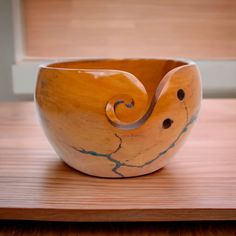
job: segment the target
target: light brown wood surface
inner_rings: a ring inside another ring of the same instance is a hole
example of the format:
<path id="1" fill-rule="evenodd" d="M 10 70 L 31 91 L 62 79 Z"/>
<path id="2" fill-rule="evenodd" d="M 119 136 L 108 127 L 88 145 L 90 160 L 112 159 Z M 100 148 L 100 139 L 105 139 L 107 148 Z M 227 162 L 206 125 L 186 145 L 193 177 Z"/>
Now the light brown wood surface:
<path id="1" fill-rule="evenodd" d="M 92 60 L 54 63 L 40 68 L 36 87 L 35 98 L 37 109 L 42 126 L 50 142 L 58 155 L 70 166 L 84 173 L 100 177 L 121 178 L 138 176 L 154 172 L 167 164 L 183 144 L 197 119 L 200 108 L 201 96 L 201 85 L 200 74 L 195 63 L 186 61 L 153 59 L 123 59 L 119 60 Z"/>
<path id="2" fill-rule="evenodd" d="M 230 100 L 204 100 L 199 121 L 196 125 L 189 139 L 173 161 L 163 169 L 150 175 L 135 178 L 121 179 L 107 179 L 90 177 L 72 169 L 59 160 L 47 141 L 36 121 L 34 106 L 32 102 L 12 103 L 1 103 L 0 110 L 0 219 L 58 220 L 63 221 L 125 221 L 202 220 L 229 220 L 236 219 L 236 144 L 236 99 Z"/>
<path id="3" fill-rule="evenodd" d="M 232 0 L 183 0 L 179 1 L 171 0 L 163 0 L 159 1 L 151 0 L 123 0 L 119 1 L 101 0 L 56 0 L 52 1 L 44 0 L 22 0 L 25 49 L 26 56 L 31 57 L 129 57 L 185 57 L 197 59 L 236 59 L 236 1 Z"/>

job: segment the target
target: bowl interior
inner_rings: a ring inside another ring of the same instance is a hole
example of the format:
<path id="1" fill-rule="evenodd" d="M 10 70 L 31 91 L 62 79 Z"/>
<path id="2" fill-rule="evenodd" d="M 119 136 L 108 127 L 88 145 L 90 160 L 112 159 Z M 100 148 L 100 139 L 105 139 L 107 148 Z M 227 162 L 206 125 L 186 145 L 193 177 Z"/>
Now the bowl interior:
<path id="1" fill-rule="evenodd" d="M 102 70 L 100 69 L 118 70 L 125 71 L 130 73 L 137 77 L 142 83 L 146 89 L 147 93 L 149 96 L 149 103 L 151 100 L 155 93 L 157 87 L 162 79 L 168 72 L 177 67 L 182 66 L 188 64 L 188 62 L 179 60 L 163 59 L 110 59 L 112 60 L 105 59 L 93 60 L 73 61 L 54 63 L 46 66 L 50 68 L 67 69 L 97 69 Z"/>

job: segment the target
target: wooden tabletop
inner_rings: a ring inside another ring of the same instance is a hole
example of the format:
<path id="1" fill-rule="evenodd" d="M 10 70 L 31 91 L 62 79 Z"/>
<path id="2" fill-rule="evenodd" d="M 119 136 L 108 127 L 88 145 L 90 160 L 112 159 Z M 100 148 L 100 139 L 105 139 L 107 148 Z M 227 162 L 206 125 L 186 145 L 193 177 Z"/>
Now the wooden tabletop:
<path id="1" fill-rule="evenodd" d="M 188 220 L 236 220 L 236 214 L 236 99 L 229 100 L 204 100 L 200 117 L 191 135 L 185 145 L 168 166 L 161 170 L 152 174 L 141 177 L 124 179 L 107 179 L 91 177 L 78 172 L 65 165 L 57 156 L 48 143 L 39 125 L 36 121 L 34 106 L 32 102 L 10 103 L 0 103 L 0 219 L 14 219 L 64 221 L 165 221 Z"/>

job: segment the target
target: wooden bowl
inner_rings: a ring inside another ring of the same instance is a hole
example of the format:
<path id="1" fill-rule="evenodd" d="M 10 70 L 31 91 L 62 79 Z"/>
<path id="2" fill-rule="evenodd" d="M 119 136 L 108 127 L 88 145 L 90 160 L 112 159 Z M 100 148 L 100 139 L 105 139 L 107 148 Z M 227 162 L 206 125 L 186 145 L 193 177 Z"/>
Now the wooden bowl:
<path id="1" fill-rule="evenodd" d="M 44 130 L 51 144 L 59 156 L 70 166 L 80 171 L 93 176 L 117 178 L 137 176 L 153 172 L 165 166 L 182 145 L 193 125 L 198 115 L 201 99 L 201 83 L 199 71 L 195 63 L 189 61 L 166 59 L 119 59 L 115 60 L 87 60 L 56 63 L 41 67 L 39 72 L 35 95 L 36 106 Z"/>

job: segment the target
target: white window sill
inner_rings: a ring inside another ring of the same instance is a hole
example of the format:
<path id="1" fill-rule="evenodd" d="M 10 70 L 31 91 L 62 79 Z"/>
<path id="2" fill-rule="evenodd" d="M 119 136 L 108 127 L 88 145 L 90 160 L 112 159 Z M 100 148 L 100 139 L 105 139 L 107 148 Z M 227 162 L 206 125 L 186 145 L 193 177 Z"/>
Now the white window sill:
<path id="1" fill-rule="evenodd" d="M 200 69 L 202 76 L 203 91 L 204 97 L 229 97 L 234 96 L 235 98 L 236 92 L 236 61 L 219 61 L 196 61 Z M 23 61 L 12 65 L 12 69 L 13 87 L 15 94 L 33 94 L 37 77 L 38 67 L 40 64 L 44 64 L 49 61 L 37 61 L 31 60 L 33 61 Z"/>

